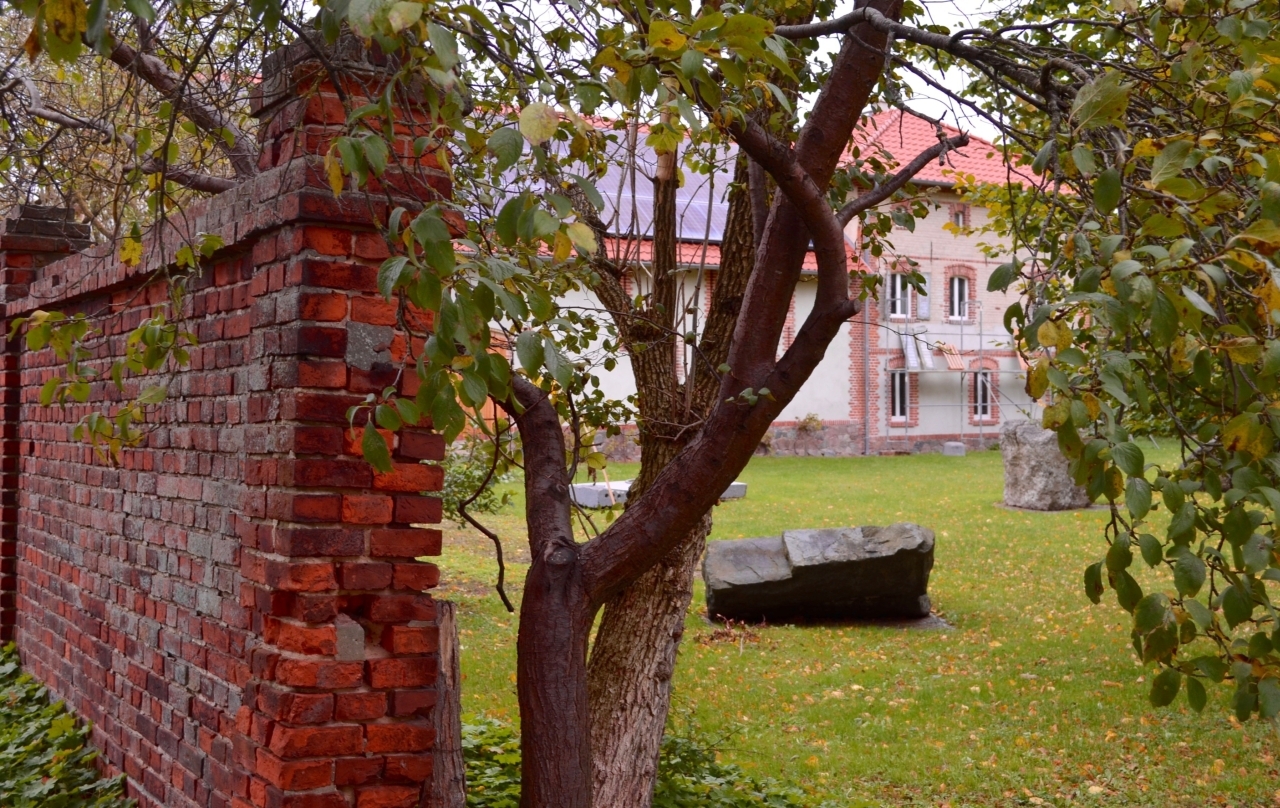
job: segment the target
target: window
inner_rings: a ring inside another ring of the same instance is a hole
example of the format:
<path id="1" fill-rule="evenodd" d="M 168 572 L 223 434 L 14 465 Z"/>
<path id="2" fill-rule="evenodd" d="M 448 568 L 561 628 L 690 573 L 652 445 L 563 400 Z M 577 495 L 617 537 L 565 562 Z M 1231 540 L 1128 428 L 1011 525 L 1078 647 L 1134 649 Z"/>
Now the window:
<path id="1" fill-rule="evenodd" d="M 889 313 L 891 317 L 907 317 L 909 313 L 909 286 L 905 275 L 896 273 L 889 276 L 888 293 Z"/>
<path id="2" fill-rule="evenodd" d="M 968 226 L 969 212 L 969 205 L 959 204 L 950 205 L 950 220 L 953 225 L 958 228 L 964 228 Z"/>
<path id="3" fill-rule="evenodd" d="M 974 374 L 974 391 L 973 414 L 976 419 L 989 419 L 992 414 L 992 399 L 991 376 L 988 371 L 980 371 Z"/>
<path id="4" fill-rule="evenodd" d="M 948 316 L 952 319 L 967 319 L 968 311 L 969 281 L 966 277 L 956 275 L 950 278 L 949 285 L 949 303 Z"/>
<path id="5" fill-rule="evenodd" d="M 890 372 L 890 418 L 895 419 L 906 419 L 908 415 L 908 373 L 901 371 Z"/>

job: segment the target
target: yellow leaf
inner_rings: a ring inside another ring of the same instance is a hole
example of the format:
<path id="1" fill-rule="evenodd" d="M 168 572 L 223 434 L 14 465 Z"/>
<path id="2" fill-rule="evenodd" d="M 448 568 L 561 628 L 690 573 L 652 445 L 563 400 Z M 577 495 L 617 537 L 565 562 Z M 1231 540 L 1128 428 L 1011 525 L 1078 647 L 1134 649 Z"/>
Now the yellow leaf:
<path id="1" fill-rule="evenodd" d="M 1099 400 L 1093 393 L 1085 392 L 1081 397 L 1091 418 L 1096 420 L 1100 414 L 1101 408 Z"/>
<path id="2" fill-rule="evenodd" d="M 344 178 L 340 162 L 335 153 L 331 151 L 325 157 L 325 166 L 329 183 L 332 190 L 335 196 L 339 196 L 343 192 L 344 186 Z"/>
<path id="3" fill-rule="evenodd" d="M 1280 288 L 1272 281 L 1268 280 L 1259 287 L 1255 289 L 1255 293 L 1259 299 L 1261 307 L 1270 312 L 1280 311 Z"/>
<path id="4" fill-rule="evenodd" d="M 1042 418 L 1042 426 L 1047 429 L 1056 430 L 1065 424 L 1070 416 L 1070 408 L 1071 400 L 1065 397 L 1060 397 L 1051 405 L 1045 408 Z"/>
<path id="5" fill-rule="evenodd" d="M 1037 337 L 1041 346 L 1046 347 L 1056 346 L 1058 339 L 1058 327 L 1053 321 L 1047 320 L 1039 326 L 1037 333 Z"/>
<path id="6" fill-rule="evenodd" d="M 1245 364 L 1251 364 L 1259 360 L 1262 354 L 1262 346 L 1253 337 L 1239 337 L 1222 340 L 1220 346 L 1234 362 Z"/>
<path id="7" fill-rule="evenodd" d="M 574 245 L 585 255 L 592 255 L 598 250 L 598 244 L 594 231 L 584 222 L 576 222 L 569 225 L 566 230 L 568 236 Z"/>
<path id="8" fill-rule="evenodd" d="M 559 126 L 559 116 L 553 108 L 543 102 L 535 102 L 528 105 L 521 110 L 519 117 L 519 130 L 532 145 L 539 145 L 552 137 Z"/>
<path id="9" fill-rule="evenodd" d="M 1229 451 L 1238 451 L 1259 459 L 1267 455 L 1271 447 L 1270 432 L 1262 426 L 1255 414 L 1246 413 L 1233 418 L 1227 425 L 1223 432 L 1222 439 L 1224 447 Z"/>
<path id="10" fill-rule="evenodd" d="M 76 41 L 87 28 L 87 10 L 83 0 L 49 0 L 44 4 L 46 28 L 46 35 L 51 35 L 64 42 L 70 43 Z"/>
<path id="11" fill-rule="evenodd" d="M 142 256 L 142 245 L 141 241 L 131 238 L 126 238 L 121 242 L 120 251 L 120 260 L 125 264 L 129 266 L 137 265 L 140 261 Z"/>
<path id="12" fill-rule="evenodd" d="M 1145 138 L 1135 144 L 1133 153 L 1135 157 L 1153 157 L 1161 151 L 1150 138 Z"/>
<path id="13" fill-rule="evenodd" d="M 573 247 L 573 243 L 569 237 L 562 231 L 557 231 L 555 235 L 553 256 L 555 261 L 559 262 L 564 261 L 568 258 L 572 251 Z"/>
<path id="14" fill-rule="evenodd" d="M 1124 491 L 1124 476 L 1120 469 L 1114 465 L 1107 468 L 1104 474 L 1104 488 L 1103 493 L 1110 500 L 1114 500 L 1122 495 Z"/>
<path id="15" fill-rule="evenodd" d="M 650 46 L 656 50 L 678 51 L 685 45 L 687 38 L 668 20 L 657 20 L 652 25 L 648 35 Z"/>
<path id="16" fill-rule="evenodd" d="M 1042 356 L 1038 358 L 1027 375 L 1027 391 L 1032 399 L 1038 399 L 1043 396 L 1048 386 L 1048 359 Z"/>

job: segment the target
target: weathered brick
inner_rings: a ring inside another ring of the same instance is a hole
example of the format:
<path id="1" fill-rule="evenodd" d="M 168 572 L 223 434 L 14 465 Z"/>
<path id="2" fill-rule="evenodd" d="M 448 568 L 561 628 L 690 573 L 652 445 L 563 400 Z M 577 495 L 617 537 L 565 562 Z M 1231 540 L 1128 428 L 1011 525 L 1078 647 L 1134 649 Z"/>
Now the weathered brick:
<path id="1" fill-rule="evenodd" d="M 412 492 L 417 493 L 440 490 L 443 480 L 443 471 L 442 467 L 417 464 L 393 464 L 393 471 L 386 473 L 374 472 L 374 487 L 381 490 L 397 492 Z"/>
<path id="2" fill-rule="evenodd" d="M 283 759 L 311 757 L 329 757 L 356 754 L 363 751 L 365 744 L 361 725 L 350 724 L 334 726 L 312 726 L 300 727 L 278 726 L 272 736 L 270 747 L 272 753 Z M 417 737 L 403 738 L 398 741 L 385 740 L 379 735 L 379 746 L 392 743 L 411 744 Z M 388 749 L 378 751 L 418 751 L 415 749 Z"/>
<path id="3" fill-rule="evenodd" d="M 321 760 L 287 761 L 280 758 L 263 749 L 257 749 L 256 772 L 277 787 L 288 790 L 308 790 L 322 788 L 333 784 L 333 762 Z"/>
<path id="4" fill-rule="evenodd" d="M 367 736 L 366 749 L 370 754 L 425 751 L 432 747 L 436 731 L 426 722 L 404 722 L 403 723 L 371 724 L 365 726 Z"/>
<path id="5" fill-rule="evenodd" d="M 334 714 L 334 718 L 338 721 L 365 721 L 380 718 L 387 714 L 388 701 L 386 692 L 337 693 Z"/>
<path id="6" fill-rule="evenodd" d="M 418 803 L 420 789 L 412 786 L 379 785 L 363 787 L 357 790 L 357 797 L 356 808 L 414 808 Z"/>
<path id="7" fill-rule="evenodd" d="M 394 589 L 408 589 L 420 591 L 425 591 L 438 585 L 440 576 L 439 569 L 436 565 L 424 562 L 415 562 L 395 565 L 393 581 Z"/>
<path id="8" fill-rule="evenodd" d="M 393 507 L 397 513 L 399 504 L 387 495 L 363 495 L 351 494 L 342 496 L 341 509 L 341 515 L 342 521 L 353 524 L 385 525 L 393 521 Z"/>
<path id="9" fill-rule="evenodd" d="M 433 684 L 436 678 L 438 663 L 434 657 L 417 657 L 391 658 L 370 660 L 368 664 L 370 673 L 370 686 L 379 689 L 422 687 Z"/>
<path id="10" fill-rule="evenodd" d="M 440 522 L 442 518 L 442 498 L 433 496 L 397 495 L 394 502 L 394 522 L 402 524 L 435 524 Z"/>
<path id="11" fill-rule="evenodd" d="M 373 529 L 370 534 L 370 554 L 375 557 L 412 557 L 438 555 L 441 549 L 441 534 L 439 530 L 423 528 L 393 528 L 389 529 Z"/>
<path id="12" fill-rule="evenodd" d="M 422 627 L 413 627 L 401 625 L 392 625 L 385 628 L 382 635 L 382 645 L 394 654 L 425 654 L 434 653 L 438 648 L 438 630 L 436 626 Z M 391 686 L 398 687 L 410 687 L 416 685 L 399 684 Z"/>

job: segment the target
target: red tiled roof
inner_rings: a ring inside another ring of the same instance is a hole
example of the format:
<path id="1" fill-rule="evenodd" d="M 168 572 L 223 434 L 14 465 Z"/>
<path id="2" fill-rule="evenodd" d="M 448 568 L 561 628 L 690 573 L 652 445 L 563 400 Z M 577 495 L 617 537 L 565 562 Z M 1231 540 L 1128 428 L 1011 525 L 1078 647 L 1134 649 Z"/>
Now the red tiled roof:
<path id="1" fill-rule="evenodd" d="M 937 130 L 933 123 L 897 109 L 881 111 L 863 118 L 861 128 L 855 132 L 853 142 L 859 146 L 864 157 L 868 155 L 867 146 L 878 146 L 891 155 L 898 164 L 904 164 L 938 142 Z M 934 160 L 917 175 L 916 181 L 920 183 L 949 185 L 955 183 L 957 175 L 971 175 L 981 182 L 1002 183 L 1011 180 L 1021 182 L 1030 180 L 1026 174 L 1006 165 L 1000 148 L 983 139 L 971 134 L 969 146 L 947 153 L 944 165 Z M 944 124 L 942 128 L 947 138 L 959 134 L 961 130 Z"/>
<path id="2" fill-rule="evenodd" d="M 653 256 L 653 241 L 649 239 L 628 239 L 610 236 L 605 239 L 605 251 L 613 260 L 624 265 L 636 262 L 647 263 L 651 261 Z M 686 241 L 677 241 L 677 264 L 683 267 L 696 269 L 704 263 L 707 269 L 718 269 L 720 262 L 720 245 L 716 243 L 706 243 L 704 260 L 704 242 Z M 806 252 L 802 272 L 817 272 L 817 262 L 815 253 L 811 250 Z M 850 268 L 855 268 L 861 260 L 846 236 L 845 246 Z"/>

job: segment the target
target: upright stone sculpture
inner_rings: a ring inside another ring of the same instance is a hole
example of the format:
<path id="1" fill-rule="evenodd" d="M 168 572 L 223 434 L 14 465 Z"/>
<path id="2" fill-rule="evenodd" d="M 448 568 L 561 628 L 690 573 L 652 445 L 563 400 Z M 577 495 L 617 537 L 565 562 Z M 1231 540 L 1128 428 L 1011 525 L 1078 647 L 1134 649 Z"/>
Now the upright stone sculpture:
<path id="1" fill-rule="evenodd" d="M 1068 461 L 1059 450 L 1056 434 L 1033 421 L 1006 421 L 1001 430 L 1001 447 L 1004 469 L 1004 502 L 1006 506 L 1033 510 L 1054 511 L 1087 508 L 1091 500 L 1085 489 L 1075 484 L 1068 470 Z"/>
<path id="2" fill-rule="evenodd" d="M 922 618 L 929 615 L 931 606 L 927 593 L 928 577 L 933 564 L 934 532 L 912 523 L 900 523 L 885 527 L 872 526 L 788 531 L 779 536 L 709 543 L 703 569 L 709 615 L 713 618 L 777 622 L 810 619 L 874 618 Z"/>

